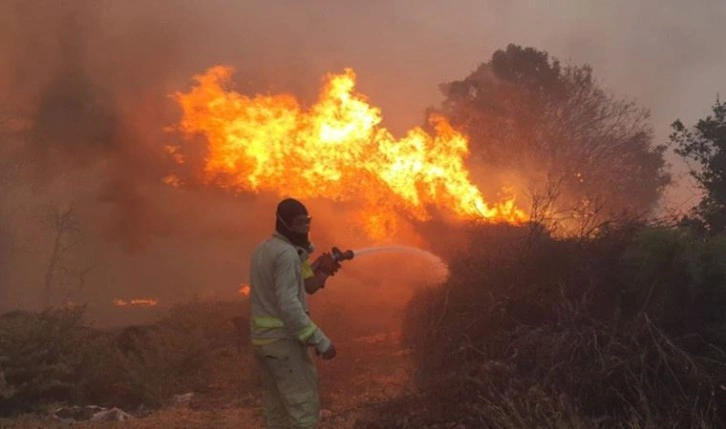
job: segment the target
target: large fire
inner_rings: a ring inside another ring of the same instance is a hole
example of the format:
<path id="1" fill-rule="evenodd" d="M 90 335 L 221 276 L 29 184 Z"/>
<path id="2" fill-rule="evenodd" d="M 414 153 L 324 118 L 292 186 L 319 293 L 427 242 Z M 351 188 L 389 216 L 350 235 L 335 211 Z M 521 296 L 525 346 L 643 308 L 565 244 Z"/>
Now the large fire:
<path id="1" fill-rule="evenodd" d="M 429 120 L 433 135 L 418 127 L 411 130 L 401 139 L 396 139 L 382 124 L 381 110 L 368 104 L 365 97 L 355 91 L 355 73 L 348 69 L 343 74 L 329 75 L 316 103 L 305 110 L 292 95 L 258 95 L 250 97 L 224 88 L 229 86 L 233 69 L 218 65 L 195 77 L 196 85 L 188 92 L 174 95 L 184 112 L 179 128 L 186 136 L 204 135 L 208 144 L 203 176 L 204 183 L 243 192 L 271 192 L 303 198 L 325 198 L 337 201 L 358 201 L 363 203 L 365 224 L 374 235 L 391 234 L 397 212 L 418 220 L 427 220 L 431 215 L 430 208 L 449 213 L 457 219 L 517 223 L 527 220 L 527 215 L 516 206 L 514 197 L 509 195 L 494 203 L 485 200 L 481 192 L 470 180 L 464 161 L 468 153 L 468 139 L 452 128 L 445 118 L 432 115 Z M 179 147 L 168 147 L 178 164 L 185 162 Z M 183 184 L 178 176 L 169 176 L 164 180 L 173 186 Z"/>

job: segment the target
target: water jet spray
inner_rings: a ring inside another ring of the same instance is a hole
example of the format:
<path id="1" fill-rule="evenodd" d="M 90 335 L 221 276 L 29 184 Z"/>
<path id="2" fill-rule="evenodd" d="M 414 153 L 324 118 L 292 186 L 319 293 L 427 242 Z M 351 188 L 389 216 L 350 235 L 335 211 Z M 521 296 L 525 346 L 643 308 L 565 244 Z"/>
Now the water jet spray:
<path id="1" fill-rule="evenodd" d="M 339 262 L 353 259 L 357 256 L 361 256 L 367 254 L 386 252 L 397 252 L 418 253 L 430 257 L 435 255 L 430 252 L 418 248 L 407 246 L 381 246 L 371 247 L 355 250 L 349 250 L 343 251 L 334 246 L 331 251 L 331 254 L 334 261 Z"/>
<path id="2" fill-rule="evenodd" d="M 408 246 L 377 246 L 352 250 L 351 249 L 343 251 L 334 246 L 329 253 L 322 254 L 313 264 L 313 268 L 317 275 L 326 277 L 337 270 L 340 266 L 339 264 L 343 261 L 350 260 L 363 255 L 379 253 L 415 253 L 428 258 L 436 260 L 437 265 L 441 265 L 448 274 L 448 268 L 438 256 L 428 251 L 414 247 Z"/>

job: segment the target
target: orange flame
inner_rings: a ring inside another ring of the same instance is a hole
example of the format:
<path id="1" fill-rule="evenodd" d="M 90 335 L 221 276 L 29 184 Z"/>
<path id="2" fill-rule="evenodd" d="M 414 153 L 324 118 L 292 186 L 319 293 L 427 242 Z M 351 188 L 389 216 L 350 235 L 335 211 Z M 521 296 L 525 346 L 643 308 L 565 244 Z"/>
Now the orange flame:
<path id="1" fill-rule="evenodd" d="M 174 94 L 184 113 L 179 128 L 186 136 L 204 135 L 208 143 L 203 179 L 204 183 L 239 191 L 267 191 L 304 198 L 322 197 L 339 201 L 362 200 L 366 207 L 365 222 L 375 235 L 386 235 L 386 225 L 395 225 L 395 213 L 403 212 L 417 221 L 430 218 L 430 207 L 453 214 L 456 219 L 518 223 L 527 220 L 527 215 L 516 206 L 514 197 L 510 196 L 495 204 L 486 201 L 477 187 L 471 183 L 464 161 L 468 154 L 468 139 L 451 126 L 444 117 L 432 115 L 428 122 L 435 132 L 433 136 L 417 126 L 397 141 L 382 124 L 381 110 L 368 104 L 365 97 L 355 91 L 355 73 L 347 68 L 343 74 L 329 75 L 317 102 L 305 111 L 292 95 L 258 95 L 252 98 L 223 88 L 230 83 L 233 68 L 217 66 L 195 77 L 196 85 L 189 92 Z M 166 148 L 178 163 L 184 163 L 184 157 L 177 148 Z M 164 182 L 178 186 L 182 182 L 177 176 L 168 176 Z"/>
<path id="2" fill-rule="evenodd" d="M 120 299 L 116 299 L 113 301 L 114 305 L 119 307 L 132 306 L 156 306 L 158 303 L 158 301 L 154 299 L 142 298 L 144 299 L 134 299 L 128 300 Z"/>
<path id="3" fill-rule="evenodd" d="M 250 292 L 250 286 L 247 284 L 243 283 L 238 290 L 238 293 L 243 296 L 245 297 L 249 296 Z"/>

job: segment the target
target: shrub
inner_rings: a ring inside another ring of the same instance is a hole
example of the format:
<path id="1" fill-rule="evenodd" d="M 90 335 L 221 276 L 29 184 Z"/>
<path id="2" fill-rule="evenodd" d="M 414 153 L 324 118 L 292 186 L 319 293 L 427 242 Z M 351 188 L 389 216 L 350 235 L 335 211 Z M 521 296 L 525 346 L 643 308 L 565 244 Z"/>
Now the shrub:
<path id="1" fill-rule="evenodd" d="M 442 427 L 453 422 L 487 428 L 522 427 L 722 427 L 726 421 L 724 411 L 716 405 L 726 400 L 726 338 L 723 333 L 726 316 L 721 310 L 726 300 L 726 240 L 722 237 L 704 239 L 686 230 L 625 225 L 588 240 L 556 240 L 541 234 L 528 240 L 512 240 L 513 233 L 493 229 L 478 231 L 471 239 L 469 248 L 449 260 L 451 277 L 443 286 L 420 292 L 410 303 L 404 328 L 406 343 L 413 347 L 418 367 L 416 379 L 421 390 L 414 399 L 404 398 L 360 423 L 360 427 Z M 424 402 L 430 410 L 420 412 Z"/>
<path id="2" fill-rule="evenodd" d="M 130 326 L 118 331 L 103 331 L 90 328 L 85 318 L 85 308 L 51 309 L 38 313 L 16 311 L 0 316 L 0 416 L 40 409 L 51 402 L 61 402 L 123 407 L 129 409 L 139 406 L 154 407 L 166 404 L 174 394 L 207 391 L 211 384 L 223 378 L 241 393 L 241 388 L 252 383 L 249 372 L 243 370 L 247 354 L 245 337 L 234 325 L 246 326 L 241 304 L 205 301 L 194 301 L 174 307 L 156 324 L 144 326 Z"/>
<path id="3" fill-rule="evenodd" d="M 26 411 L 50 401 L 80 399 L 84 394 L 84 387 L 95 383 L 94 378 L 97 374 L 99 357 L 105 356 L 103 339 L 97 332 L 84 325 L 84 307 L 70 309 L 50 309 L 40 313 L 14 312 L 3 315 L 0 319 L 0 371 L 4 377 L 4 392 L 0 399 L 0 413 L 5 414 L 17 411 Z"/>
<path id="4" fill-rule="evenodd" d="M 158 406 L 165 404 L 173 395 L 191 391 L 202 392 L 208 389 L 213 380 L 213 376 L 220 359 L 229 355 L 241 365 L 243 361 L 239 331 L 232 321 L 235 317 L 240 318 L 241 306 L 237 303 L 226 303 L 210 301 L 192 301 L 172 308 L 167 315 L 154 325 L 142 327 L 128 327 L 116 337 L 116 345 L 120 349 L 123 380 L 116 390 L 124 403 Z M 227 376 L 237 379 L 240 384 L 247 382 L 239 379 L 238 370 Z"/>

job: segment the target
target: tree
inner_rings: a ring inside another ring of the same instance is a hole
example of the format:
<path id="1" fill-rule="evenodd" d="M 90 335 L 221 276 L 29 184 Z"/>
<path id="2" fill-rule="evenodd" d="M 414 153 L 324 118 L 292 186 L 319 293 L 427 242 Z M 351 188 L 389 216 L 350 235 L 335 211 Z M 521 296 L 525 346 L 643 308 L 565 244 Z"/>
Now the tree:
<path id="1" fill-rule="evenodd" d="M 469 136 L 472 156 L 477 164 L 511 177 L 515 175 L 530 192 L 535 220 L 566 228 L 569 232 L 590 233 L 603 223 L 621 215 L 645 215 L 654 208 L 670 178 L 666 172 L 663 156 L 665 146 L 652 146 L 652 131 L 648 122 L 649 113 L 631 101 L 618 99 L 601 88 L 595 80 L 591 66 L 562 65 L 543 51 L 509 44 L 506 50 L 497 50 L 488 62 L 482 64 L 466 78 L 440 85 L 445 98 L 440 110 L 454 125 Z"/>
<path id="2" fill-rule="evenodd" d="M 697 166 L 691 166 L 690 173 L 695 179 L 704 193 L 702 200 L 694 209 L 695 219 L 690 219 L 714 233 L 724 232 L 726 228 L 726 104 L 718 99 L 712 109 L 712 114 L 701 120 L 691 129 L 687 128 L 679 119 L 672 124 L 674 131 L 670 136 L 670 142 L 675 152 L 687 161 L 695 161 Z"/>
<path id="3" fill-rule="evenodd" d="M 45 217 L 49 227 L 51 242 L 50 251 L 48 257 L 48 264 L 45 272 L 43 288 L 43 306 L 47 308 L 53 305 L 56 297 L 66 302 L 83 293 L 86 277 L 98 264 L 94 263 L 82 265 L 78 262 L 80 249 L 84 243 L 84 237 L 77 214 L 73 207 L 67 204 L 49 204 L 46 208 L 46 213 Z"/>

